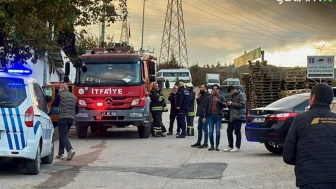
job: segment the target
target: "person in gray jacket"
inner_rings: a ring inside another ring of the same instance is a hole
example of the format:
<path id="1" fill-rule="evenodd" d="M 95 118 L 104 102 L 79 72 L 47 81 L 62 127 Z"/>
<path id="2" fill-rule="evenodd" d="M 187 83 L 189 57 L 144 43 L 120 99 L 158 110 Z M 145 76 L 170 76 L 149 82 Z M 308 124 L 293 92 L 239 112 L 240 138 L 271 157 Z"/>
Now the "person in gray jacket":
<path id="1" fill-rule="evenodd" d="M 227 129 L 228 143 L 229 143 L 228 148 L 224 148 L 223 151 L 228 152 L 236 152 L 240 151 L 241 143 L 241 127 L 243 122 L 246 122 L 246 95 L 243 93 L 237 90 L 234 86 L 230 85 L 228 88 L 228 92 L 232 95 L 231 101 L 227 101 L 226 104 L 229 108 L 230 113 L 229 114 L 229 120 Z M 236 144 L 234 148 L 233 144 L 233 131 L 235 131 L 236 139 Z"/>
<path id="2" fill-rule="evenodd" d="M 75 120 L 75 117 L 79 110 L 78 108 L 77 99 L 75 95 L 69 92 L 69 89 L 66 84 L 62 84 L 59 89 L 59 92 L 55 99 L 52 103 L 51 107 L 56 107 L 60 108 L 60 113 L 58 116 L 58 120 L 59 142 L 59 148 L 58 155 L 55 157 L 58 159 L 65 159 L 64 154 L 64 148 L 65 148 L 68 154 L 66 160 L 71 160 L 75 154 L 75 152 L 73 149 L 68 137 L 68 133 Z"/>

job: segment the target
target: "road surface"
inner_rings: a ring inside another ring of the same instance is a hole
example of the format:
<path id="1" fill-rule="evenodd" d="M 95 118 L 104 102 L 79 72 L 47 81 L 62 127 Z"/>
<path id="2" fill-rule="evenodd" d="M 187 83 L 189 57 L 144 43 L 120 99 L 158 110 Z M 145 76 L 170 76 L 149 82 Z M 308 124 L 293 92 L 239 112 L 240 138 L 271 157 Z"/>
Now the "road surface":
<path id="1" fill-rule="evenodd" d="M 3 188 L 26 189 L 30 188 L 75 189 L 95 188 L 126 189 L 155 189 L 162 188 L 173 189 L 177 188 L 190 189 L 202 188 L 221 189 L 269 188 L 268 189 L 276 188 L 287 189 L 296 188 L 293 167 L 284 164 L 281 156 L 271 154 L 261 144 L 246 142 L 244 133 L 241 152 L 230 153 L 191 148 L 190 145 L 196 142 L 196 136 L 176 140 L 175 135 L 162 138 L 155 138 L 141 139 L 137 137 L 136 128 L 130 128 L 126 130 L 118 130 L 103 134 L 89 134 L 88 139 L 78 139 L 72 136 L 72 144 L 77 153 L 72 161 L 57 160 L 51 165 L 42 165 L 40 175 L 36 176 L 26 175 L 23 169 L 7 165 L 0 165 L 0 181 Z M 224 125 L 221 134 L 221 149 L 227 145 L 227 139 Z M 169 119 L 169 113 L 164 113 L 164 124 L 168 127 Z M 56 141 L 55 153 L 57 153 L 58 145 Z"/>

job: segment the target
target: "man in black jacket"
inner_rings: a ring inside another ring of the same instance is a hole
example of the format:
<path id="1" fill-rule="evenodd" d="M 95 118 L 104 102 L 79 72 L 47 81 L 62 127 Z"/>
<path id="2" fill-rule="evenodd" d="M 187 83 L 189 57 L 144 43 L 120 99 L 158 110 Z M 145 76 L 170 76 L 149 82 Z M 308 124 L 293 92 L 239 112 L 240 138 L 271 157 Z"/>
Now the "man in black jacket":
<path id="1" fill-rule="evenodd" d="M 165 134 L 162 132 L 164 132 L 162 128 L 162 118 L 163 106 L 165 102 L 165 99 L 157 83 L 155 83 L 153 84 L 153 88 L 151 91 L 150 97 L 151 101 L 150 106 L 153 119 L 153 125 L 152 136 L 155 137 L 165 137 Z"/>
<path id="2" fill-rule="evenodd" d="M 193 85 L 191 83 L 187 83 L 185 86 L 189 92 L 189 96 L 190 98 L 189 102 L 189 106 L 186 119 L 187 121 L 187 135 L 190 136 L 194 136 L 194 121 L 196 105 L 195 96 L 196 96 L 194 91 L 193 90 Z"/>
<path id="3" fill-rule="evenodd" d="M 191 146 L 191 147 L 202 148 L 208 148 L 208 124 L 204 118 L 205 113 L 208 101 L 208 97 L 210 96 L 209 92 L 207 91 L 207 87 L 205 84 L 201 84 L 199 88 L 201 90 L 200 91 L 197 95 L 196 102 L 197 100 L 197 109 L 196 116 L 198 116 L 199 117 L 198 122 L 198 128 L 197 126 L 198 134 L 198 139 L 196 143 L 192 145 Z M 204 140 L 203 144 L 201 144 L 202 140 L 203 132 L 204 134 Z"/>
<path id="4" fill-rule="evenodd" d="M 174 122 L 177 117 L 177 112 L 176 108 L 177 102 L 177 98 L 178 86 L 176 85 L 174 85 L 173 90 L 174 91 L 170 93 L 168 99 L 169 100 L 171 105 L 170 116 L 170 120 L 169 133 L 168 131 L 167 135 L 172 135 L 173 133 L 173 128 Z M 179 130 L 181 130 L 178 126 L 177 131 L 177 135 L 179 135 L 181 131 Z"/>
<path id="5" fill-rule="evenodd" d="M 288 133 L 284 146 L 283 158 L 284 162 L 291 165 L 295 165 L 296 186 L 305 189 L 311 188 L 318 189 L 329 189 L 336 188 L 336 115 L 330 111 L 330 105 L 334 97 L 333 91 L 331 87 L 325 84 L 317 84 L 312 88 L 310 100 L 310 108 L 308 111 L 298 115 L 293 121 Z"/>
<path id="6" fill-rule="evenodd" d="M 176 108 L 178 112 L 177 116 L 178 126 L 179 127 L 180 127 L 182 131 L 180 135 L 175 138 L 185 138 L 186 134 L 186 115 L 188 111 L 189 107 L 189 99 L 190 99 L 189 95 L 189 91 L 184 87 L 184 84 L 181 80 L 178 84 L 179 90 L 178 89 L 177 100 L 177 106 Z"/>

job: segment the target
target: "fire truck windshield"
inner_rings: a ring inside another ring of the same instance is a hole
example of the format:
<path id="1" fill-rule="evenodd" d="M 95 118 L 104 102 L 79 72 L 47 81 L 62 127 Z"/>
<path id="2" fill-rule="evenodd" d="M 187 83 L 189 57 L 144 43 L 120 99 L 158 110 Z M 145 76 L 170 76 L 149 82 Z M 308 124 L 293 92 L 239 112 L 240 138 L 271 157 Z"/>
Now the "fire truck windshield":
<path id="1" fill-rule="evenodd" d="M 138 85 L 142 83 L 141 68 L 140 60 L 136 62 L 129 62 L 125 63 L 115 62 L 117 63 L 111 62 L 102 63 L 100 62 L 91 62 L 85 63 L 87 70 L 85 73 L 83 72 L 80 73 L 80 84 L 97 85 L 134 85 Z"/>

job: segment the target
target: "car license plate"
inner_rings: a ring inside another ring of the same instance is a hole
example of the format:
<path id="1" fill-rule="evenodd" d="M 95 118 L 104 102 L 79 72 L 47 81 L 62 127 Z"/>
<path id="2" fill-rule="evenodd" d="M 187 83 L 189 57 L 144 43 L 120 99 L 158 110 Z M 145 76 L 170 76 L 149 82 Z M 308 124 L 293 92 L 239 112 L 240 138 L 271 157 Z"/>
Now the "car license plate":
<path id="1" fill-rule="evenodd" d="M 117 116 L 117 112 L 103 112 L 102 111 L 101 116 Z"/>
<path id="2" fill-rule="evenodd" d="M 255 123 L 261 123 L 265 122 L 265 118 L 254 118 L 253 121 Z"/>

